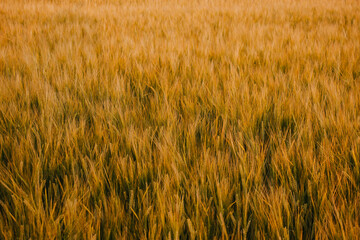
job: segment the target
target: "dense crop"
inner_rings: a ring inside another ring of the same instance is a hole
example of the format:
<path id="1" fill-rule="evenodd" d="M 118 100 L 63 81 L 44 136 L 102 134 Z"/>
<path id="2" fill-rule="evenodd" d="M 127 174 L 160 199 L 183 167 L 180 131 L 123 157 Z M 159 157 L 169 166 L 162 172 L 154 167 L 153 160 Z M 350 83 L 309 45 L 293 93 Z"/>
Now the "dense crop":
<path id="1" fill-rule="evenodd" d="M 280 0 L 272 1 L 172 0 L 144 1 L 71 1 L 1 0 L 0 8 L 0 239 L 160 239 L 211 239 L 215 238 L 234 239 L 357 239 L 360 232 L 360 1 L 307 0 L 301 1 Z"/>

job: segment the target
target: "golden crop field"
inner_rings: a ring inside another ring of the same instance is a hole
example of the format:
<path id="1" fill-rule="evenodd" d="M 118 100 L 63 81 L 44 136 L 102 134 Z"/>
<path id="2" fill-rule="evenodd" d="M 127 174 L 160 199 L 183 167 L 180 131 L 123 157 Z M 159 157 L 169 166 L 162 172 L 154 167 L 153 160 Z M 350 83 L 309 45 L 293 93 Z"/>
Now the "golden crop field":
<path id="1" fill-rule="evenodd" d="M 356 239 L 360 238 L 360 2 L 356 0 L 137 0 L 0 0 L 0 239 Z"/>

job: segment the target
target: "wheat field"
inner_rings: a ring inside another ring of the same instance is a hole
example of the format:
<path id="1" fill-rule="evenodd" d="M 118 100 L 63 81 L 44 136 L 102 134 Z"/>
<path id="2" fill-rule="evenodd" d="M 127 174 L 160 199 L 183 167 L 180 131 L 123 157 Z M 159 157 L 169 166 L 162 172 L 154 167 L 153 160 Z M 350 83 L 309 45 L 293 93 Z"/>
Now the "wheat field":
<path id="1" fill-rule="evenodd" d="M 77 0 L 0 0 L 0 239 L 360 239 L 360 2 L 356 0 L 254 0 L 99 0 L 95 1 Z"/>

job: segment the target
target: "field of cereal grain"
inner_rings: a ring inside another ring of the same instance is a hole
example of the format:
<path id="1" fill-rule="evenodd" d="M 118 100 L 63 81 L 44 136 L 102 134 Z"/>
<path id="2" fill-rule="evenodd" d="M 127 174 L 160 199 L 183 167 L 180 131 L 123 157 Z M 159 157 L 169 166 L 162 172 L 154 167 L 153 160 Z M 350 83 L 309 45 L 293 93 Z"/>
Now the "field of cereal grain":
<path id="1" fill-rule="evenodd" d="M 360 2 L 356 0 L 274 0 L 167 0 L 87 0 L 1 0 L 0 8 L 0 239 L 358 239 L 360 231 Z"/>

